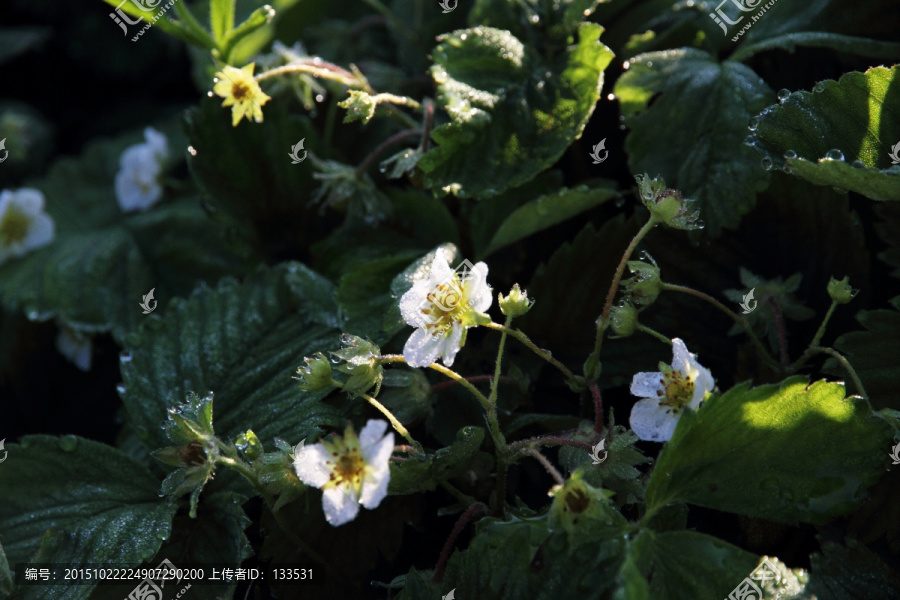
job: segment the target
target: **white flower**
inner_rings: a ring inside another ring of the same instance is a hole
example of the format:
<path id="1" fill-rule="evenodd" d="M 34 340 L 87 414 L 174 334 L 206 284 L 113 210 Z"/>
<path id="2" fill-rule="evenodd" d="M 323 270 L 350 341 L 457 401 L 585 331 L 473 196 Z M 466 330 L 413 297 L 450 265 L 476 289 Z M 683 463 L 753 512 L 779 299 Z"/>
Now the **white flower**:
<path id="1" fill-rule="evenodd" d="M 631 427 L 641 440 L 660 442 L 670 440 L 685 406 L 696 410 L 705 397 L 714 387 L 714 381 L 710 372 L 696 361 L 696 355 L 689 353 L 683 341 L 678 338 L 673 338 L 673 359 L 671 367 L 663 363 L 659 363 L 660 372 L 643 372 L 635 374 L 630 389 L 631 393 L 642 398 L 633 407 L 630 418 Z"/>
<path id="2" fill-rule="evenodd" d="M 82 371 L 90 371 L 92 360 L 92 346 L 91 337 L 78 332 L 66 326 L 62 326 L 56 338 L 56 347 L 59 352 Z"/>
<path id="3" fill-rule="evenodd" d="M 409 365 L 415 367 L 429 366 L 441 356 L 445 366 L 451 366 L 459 349 L 464 345 L 467 328 L 478 324 L 480 318 L 490 320 L 483 314 L 492 304 L 491 290 L 486 281 L 488 266 L 481 261 L 467 271 L 459 272 L 452 271 L 443 251 L 439 250 L 435 256 L 428 277 L 415 282 L 412 288 L 403 295 L 400 301 L 401 313 L 407 324 L 417 328 L 404 346 L 403 355 Z"/>
<path id="4" fill-rule="evenodd" d="M 359 503 L 368 509 L 375 509 L 386 496 L 390 478 L 389 461 L 394 445 L 394 436 L 392 432 L 385 435 L 388 423 L 382 420 L 369 420 L 357 437 L 349 423 L 343 438 L 335 436 L 331 441 L 324 440 L 314 445 L 301 447 L 294 457 L 294 467 L 299 479 L 306 484 L 323 490 L 323 508 L 327 521 L 335 527 L 353 520 L 359 512 Z"/>
<path id="5" fill-rule="evenodd" d="M 45 198 L 40 190 L 29 188 L 21 188 L 17 191 L 3 190 L 0 194 L 0 264 L 12 257 L 20 257 L 29 251 L 49 244 L 54 239 L 55 227 L 53 219 L 43 211 Z"/>
<path id="6" fill-rule="evenodd" d="M 118 202 L 123 212 L 142 211 L 147 210 L 161 198 L 163 190 L 159 180 L 163 169 L 163 163 L 168 154 L 168 145 L 165 135 L 148 126 L 144 132 L 145 142 L 128 147 L 120 156 L 120 168 L 115 179 L 115 189 Z"/>

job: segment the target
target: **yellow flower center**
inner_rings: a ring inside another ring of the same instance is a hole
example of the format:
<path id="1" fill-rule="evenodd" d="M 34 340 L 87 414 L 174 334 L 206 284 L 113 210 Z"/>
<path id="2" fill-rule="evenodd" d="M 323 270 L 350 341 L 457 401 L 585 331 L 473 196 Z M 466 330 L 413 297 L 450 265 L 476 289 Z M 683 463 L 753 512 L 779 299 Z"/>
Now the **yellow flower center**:
<path id="1" fill-rule="evenodd" d="M 20 242 L 25 239 L 31 219 L 14 204 L 10 204 L 0 223 L 0 245 L 9 246 L 16 242 Z"/>
<path id="2" fill-rule="evenodd" d="M 427 304 L 422 308 L 422 312 L 428 321 L 426 328 L 432 335 L 444 333 L 450 329 L 454 322 L 460 322 L 468 307 L 464 291 L 458 281 L 444 282 L 436 286 L 434 290 L 427 295 Z"/>
<path id="3" fill-rule="evenodd" d="M 244 82 L 239 81 L 233 83 L 232 88 L 232 95 L 236 101 L 242 101 L 249 98 L 251 96 L 250 87 Z"/>
<path id="4" fill-rule="evenodd" d="M 660 396 L 660 405 L 671 407 L 671 412 L 676 414 L 692 401 L 696 383 L 692 380 L 691 376 L 672 369 L 666 365 L 661 365 L 661 373 L 663 377 L 660 379 L 660 383 L 665 389 L 657 391 L 657 395 Z"/>
<path id="5" fill-rule="evenodd" d="M 324 487 L 342 487 L 346 486 L 356 490 L 358 496 L 362 486 L 362 482 L 366 464 L 361 455 L 358 447 L 343 448 L 343 451 L 336 449 L 331 452 L 336 462 L 326 462 L 327 466 L 330 470 L 329 481 Z"/>

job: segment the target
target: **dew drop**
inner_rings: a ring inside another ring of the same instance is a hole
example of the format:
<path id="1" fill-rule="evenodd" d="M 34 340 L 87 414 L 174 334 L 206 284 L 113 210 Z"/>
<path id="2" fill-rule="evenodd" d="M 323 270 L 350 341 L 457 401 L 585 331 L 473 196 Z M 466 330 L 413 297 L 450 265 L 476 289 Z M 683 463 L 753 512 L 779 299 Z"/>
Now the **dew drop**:
<path id="1" fill-rule="evenodd" d="M 624 197 L 619 196 L 621 197 L 617 197 L 614 201 L 614 204 L 616 208 L 620 208 L 625 205 L 625 201 Z"/>
<path id="2" fill-rule="evenodd" d="M 784 158 L 789 159 L 796 159 L 798 156 L 797 152 L 789 149 L 784 154 Z"/>
<path id="3" fill-rule="evenodd" d="M 814 91 L 818 93 L 824 92 L 825 88 L 825 83 L 823 82 L 818 82 L 814 87 Z"/>
<path id="4" fill-rule="evenodd" d="M 614 94 L 613 93 L 609 93 L 606 100 L 613 101 L 616 99 Z"/>
<path id="5" fill-rule="evenodd" d="M 131 362 L 132 358 L 132 354 L 128 351 L 120 353 L 120 362 L 122 363 L 126 363 Z"/>
<path id="6" fill-rule="evenodd" d="M 468 34 L 464 33 L 460 35 L 460 40 L 465 41 L 467 39 L 467 35 Z"/>
<path id="7" fill-rule="evenodd" d="M 538 24 L 540 21 L 540 17 L 536 14 L 532 14 L 529 20 L 533 24 Z"/>
<path id="8" fill-rule="evenodd" d="M 865 168 L 865 165 L 861 160 L 857 159 L 852 162 L 852 166 L 856 168 Z"/>
<path id="9" fill-rule="evenodd" d="M 591 10 L 589 9 L 584 9 L 583 12 L 583 16 L 586 17 L 590 16 L 591 12 Z"/>
<path id="10" fill-rule="evenodd" d="M 211 98 L 214 97 L 214 93 L 212 91 L 208 91 L 207 94 L 207 96 Z"/>
<path id="11" fill-rule="evenodd" d="M 761 162 L 762 167 L 767 171 L 771 170 L 773 167 L 773 163 L 772 159 L 768 157 L 764 157 Z"/>
<path id="12" fill-rule="evenodd" d="M 785 163 L 782 168 L 782 171 L 788 174 L 791 174 L 792 172 L 792 168 L 789 164 Z"/>
<path id="13" fill-rule="evenodd" d="M 785 101 L 789 98 L 791 93 L 788 89 L 782 89 L 778 91 L 777 95 L 779 102 L 783 103 Z"/>
<path id="14" fill-rule="evenodd" d="M 193 156 L 197 156 L 197 150 L 192 146 L 188 146 L 187 149 L 188 153 L 192 155 Z"/>
<path id="15" fill-rule="evenodd" d="M 220 80 L 216 77 L 214 77 L 213 80 L 214 83 L 218 83 Z M 211 93 L 210 94 L 211 96 Z"/>
<path id="16" fill-rule="evenodd" d="M 60 438 L 59 442 L 59 446 L 63 451 L 70 452 L 74 451 L 76 449 L 78 441 L 76 436 L 72 435 L 67 435 Z"/>
<path id="17" fill-rule="evenodd" d="M 315 98 L 315 101 L 319 103 L 323 102 L 324 100 L 324 96 L 321 94 L 317 94 Z"/>
<path id="18" fill-rule="evenodd" d="M 27 316 L 28 320 L 32 321 L 36 321 L 40 318 L 40 314 L 36 311 L 32 310 L 27 313 Z"/>
<path id="19" fill-rule="evenodd" d="M 828 160 L 840 161 L 844 161 L 844 156 L 841 150 L 836 148 L 833 148 L 827 152 L 825 158 Z"/>
<path id="20" fill-rule="evenodd" d="M 122 383 L 121 383 L 116 386 L 116 389 L 119 394 L 124 395 L 127 391 L 127 387 Z"/>
<path id="21" fill-rule="evenodd" d="M 751 131 L 756 131 L 758 127 L 760 121 L 760 117 L 758 116 L 754 116 L 756 117 L 751 118 L 749 122 L 748 127 Z"/>
<path id="22" fill-rule="evenodd" d="M 628 70 L 630 67 L 630 61 L 625 61 L 622 66 L 623 70 Z"/>

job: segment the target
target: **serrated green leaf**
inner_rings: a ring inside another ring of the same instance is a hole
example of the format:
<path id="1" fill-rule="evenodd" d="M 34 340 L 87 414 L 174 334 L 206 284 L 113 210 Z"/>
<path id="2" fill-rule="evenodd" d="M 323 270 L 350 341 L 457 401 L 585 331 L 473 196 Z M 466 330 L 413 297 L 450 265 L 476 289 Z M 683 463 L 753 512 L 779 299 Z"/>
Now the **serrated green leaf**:
<path id="1" fill-rule="evenodd" d="M 442 481 L 454 477 L 464 470 L 477 452 L 484 438 L 484 428 L 470 426 L 459 429 L 455 442 L 449 446 L 438 450 L 432 455 L 413 455 L 401 463 L 391 463 L 391 475 L 388 490 L 389 495 L 405 495 L 433 489 Z"/>
<path id="2" fill-rule="evenodd" d="M 133 134 L 110 141 L 98 142 L 89 146 L 80 159 L 63 158 L 54 164 L 46 178 L 33 184 L 45 195 L 47 211 L 55 222 L 56 234 L 52 244 L 0 265 L 0 296 L 7 306 L 20 309 L 37 319 L 57 318 L 80 331 L 111 331 L 120 342 L 125 333 L 147 319 L 139 305 L 143 296 L 152 289 L 161 315 L 171 297 L 186 295 L 200 282 L 212 282 L 227 274 L 240 275 L 246 272 L 254 254 L 248 246 L 209 219 L 195 199 L 164 200 L 145 212 L 124 214 L 116 201 L 114 182 L 121 152 L 136 140 Z"/>
<path id="3" fill-rule="evenodd" d="M 636 549 L 631 552 L 636 555 L 635 561 L 642 566 L 644 572 L 651 572 L 649 597 L 655 600 L 694 600 L 700 598 L 723 598 L 755 569 L 758 561 L 756 556 L 714 537 L 694 531 L 672 531 L 659 533 L 643 530 L 635 542 Z"/>
<path id="4" fill-rule="evenodd" d="M 161 426 L 168 408 L 183 400 L 188 392 L 215 392 L 216 432 L 226 439 L 232 439 L 250 427 L 267 446 L 276 435 L 295 441 L 318 433 L 323 425 L 337 425 L 336 410 L 317 402 L 323 395 L 300 391 L 292 377 L 304 357 L 339 345 L 339 331 L 315 323 L 285 280 L 290 264 L 273 269 L 259 270 L 240 284 L 231 279 L 222 280 L 216 288 L 199 288 L 186 300 L 178 300 L 164 318 L 128 338 L 121 369 L 126 391 L 121 395 L 138 437 L 151 449 L 166 445 Z"/>
<path id="5" fill-rule="evenodd" d="M 859 37 L 825 32 L 805 31 L 785 34 L 766 39 L 756 43 L 743 45 L 728 59 L 738 61 L 742 61 L 757 53 L 774 49 L 783 49 L 793 53 L 797 46 L 826 48 L 867 57 L 880 58 L 891 58 L 900 54 L 900 44 Z"/>
<path id="6" fill-rule="evenodd" d="M 867 598 L 871 600 L 892 600 L 900 588 L 900 576 L 882 561 L 879 556 L 855 540 L 848 538 L 846 547 L 832 542 L 824 542 L 821 554 L 816 553 L 811 556 L 811 567 L 806 591 L 818 600 L 842 600 L 846 598 Z"/>
<path id="7" fill-rule="evenodd" d="M 900 78 L 900 66 L 890 68 L 880 67 L 845 74 L 838 81 L 828 80 L 818 83 L 812 92 L 801 91 L 792 93 L 782 102 L 764 110 L 754 121 L 755 134 L 747 143 L 775 165 L 787 164 L 793 173 L 817 185 L 828 185 L 857 192 L 876 200 L 900 200 L 900 166 L 891 165 L 891 153 L 893 145 L 900 142 L 900 123 L 893 115 L 900 113 L 900 93 L 896 92 Z"/>
<path id="8" fill-rule="evenodd" d="M 519 241 L 537 232 L 555 225 L 601 204 L 618 194 L 611 184 L 610 187 L 594 188 L 583 186 L 571 189 L 565 187 L 552 194 L 543 195 L 519 208 L 509 215 L 495 232 L 483 254 L 487 256 L 501 248 Z"/>
<path id="9" fill-rule="evenodd" d="M 145 466 L 107 445 L 74 436 L 56 437 L 38 435 L 22 437 L 21 443 L 8 445 L 8 457 L 0 470 L 0 489 L 14 492 L 5 494 L 0 509 L 0 528 L 3 532 L 4 550 L 12 564 L 26 564 L 41 547 L 35 560 L 63 564 L 106 563 L 139 564 L 153 556 L 170 532 L 172 519 L 177 507 L 158 498 L 159 480 L 150 473 Z M 93 586 L 59 586 L 32 587 L 28 598 L 66 599 L 87 598 Z"/>
<path id="10" fill-rule="evenodd" d="M 221 47 L 224 39 L 231 31 L 234 27 L 235 9 L 236 0 L 210 0 L 210 23 L 212 32 L 214 37 Z"/>
<path id="11" fill-rule="evenodd" d="M 617 81 L 614 91 L 630 131 L 625 143 L 630 171 L 635 174 L 646 172 L 652 176 L 661 175 L 669 186 L 698 201 L 701 219 L 712 236 L 718 236 L 723 228 L 735 229 L 742 216 L 752 209 L 756 201 L 756 194 L 768 185 L 769 175 L 760 168 L 753 152 L 743 144 L 749 119 L 776 99 L 774 93 L 758 75 L 746 66 L 728 61 L 720 64 L 713 55 L 700 50 L 683 48 L 639 55 L 629 61 L 629 68 Z"/>
<path id="12" fill-rule="evenodd" d="M 887 408 L 900 409 L 900 338 L 900 296 L 890 301 L 894 309 L 879 309 L 860 312 L 856 318 L 866 330 L 846 333 L 840 336 L 834 343 L 834 347 L 845 355 L 862 381 L 871 402 L 876 409 Z M 826 371 L 844 378 L 850 378 L 846 372 L 835 359 L 829 359 L 825 366 Z"/>
<path id="13" fill-rule="evenodd" d="M 481 25 L 508 30 L 521 37 L 532 37 L 545 36 L 550 43 L 566 43 L 585 19 L 591 15 L 599 3 L 598 0 L 477 0 L 468 15 L 468 22 L 473 26 Z"/>
<path id="14" fill-rule="evenodd" d="M 884 453 L 892 434 L 886 423 L 873 418 L 867 403 L 846 396 L 843 384 L 820 381 L 810 384 L 803 376 L 795 376 L 780 383 L 750 388 L 749 383 L 739 384 L 721 396 L 711 398 L 696 412 L 688 411 L 684 413 L 672 438 L 660 453 L 646 490 L 649 513 L 673 502 L 684 502 L 785 523 L 800 521 L 822 523 L 834 516 L 848 512 L 861 500 L 866 488 L 876 481 L 883 471 Z"/>
<path id="15" fill-rule="evenodd" d="M 578 30 L 578 42 L 549 62 L 508 31 L 486 27 L 455 31 L 440 37 L 439 44 L 433 51 L 435 63 L 431 73 L 438 86 L 438 102 L 449 114 L 451 121 L 436 128 L 431 135 L 438 146 L 424 155 L 417 163 L 426 176 L 426 185 L 437 193 L 441 190 L 463 197 L 491 196 L 530 180 L 557 160 L 575 138 L 579 137 L 598 99 L 603 79 L 603 71 L 612 59 L 613 53 L 598 41 L 603 29 L 596 24 L 583 24 Z"/>

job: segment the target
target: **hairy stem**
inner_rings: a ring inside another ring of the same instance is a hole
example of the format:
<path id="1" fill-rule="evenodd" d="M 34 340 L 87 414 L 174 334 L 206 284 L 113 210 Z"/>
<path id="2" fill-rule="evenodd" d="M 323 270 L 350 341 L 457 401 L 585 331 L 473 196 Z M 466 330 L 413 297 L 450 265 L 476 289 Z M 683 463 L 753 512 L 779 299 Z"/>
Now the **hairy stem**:
<path id="1" fill-rule="evenodd" d="M 360 396 L 367 400 L 370 404 L 382 413 L 390 422 L 396 431 L 402 436 L 420 453 L 424 452 L 422 447 L 418 442 L 414 440 L 405 427 L 387 408 L 373 397 L 365 393 L 361 393 Z"/>
<path id="2" fill-rule="evenodd" d="M 482 503 L 479 502 L 472 505 L 461 515 L 445 543 L 436 566 L 432 581 L 438 584 L 442 579 L 446 564 L 458 536 L 472 519 L 486 513 L 488 508 Z"/>
<path id="3" fill-rule="evenodd" d="M 824 317 L 822 322 L 809 346 L 812 347 L 818 347 L 826 329 L 828 323 L 832 315 L 838 304 L 836 301 L 832 301 L 832 302 Z"/>
<path id="4" fill-rule="evenodd" d="M 522 343 L 536 354 L 561 371 L 568 379 L 577 381 L 579 378 L 563 364 L 552 356 L 550 351 L 539 348 L 524 332 L 493 322 L 483 326 L 500 331 L 513 337 Z"/>
<path id="5" fill-rule="evenodd" d="M 669 338 L 663 335 L 649 327 L 643 325 L 639 323 L 637 326 L 638 330 L 648 334 L 671 346 L 673 342 Z"/>
<path id="6" fill-rule="evenodd" d="M 546 457 L 534 448 L 529 448 L 526 452 L 541 463 L 547 471 L 559 485 L 565 485 L 565 480 L 559 472 Z"/>
<path id="7" fill-rule="evenodd" d="M 662 290 L 667 291 L 671 291 L 689 294 L 701 299 L 711 304 L 728 316 L 745 330 L 760 355 L 770 367 L 780 370 L 779 364 L 762 344 L 745 319 L 736 314 L 715 298 L 701 291 L 685 286 L 666 283 L 662 283 Z"/>
<path id="8" fill-rule="evenodd" d="M 599 357 L 605 332 L 609 325 L 611 308 L 621 279 L 628 261 L 637 246 L 640 242 L 658 222 L 652 215 L 649 219 L 633 238 L 624 252 L 613 277 L 601 315 L 597 325 L 594 350 L 588 358 L 585 364 L 585 374 L 588 379 L 595 379 L 599 374 Z"/>
<path id="9" fill-rule="evenodd" d="M 595 381 L 591 381 L 589 387 L 594 404 L 595 415 L 594 430 L 598 434 L 603 432 L 603 409 L 602 396 L 598 387 Z"/>
<path id="10" fill-rule="evenodd" d="M 816 353 L 825 354 L 836 359 L 848 373 L 853 381 L 858 392 L 861 397 L 868 400 L 869 398 L 858 375 L 855 370 L 846 358 L 837 351 L 829 347 L 812 346 L 808 349 L 812 353 Z"/>
<path id="11" fill-rule="evenodd" d="M 431 392 L 435 392 L 447 388 L 458 385 L 456 381 L 450 381 L 442 382 L 431 386 Z M 469 382 L 472 383 L 484 381 L 490 381 L 494 379 L 492 375 L 480 375 L 465 377 L 464 379 Z M 506 383 L 515 383 L 515 381 L 512 377 L 506 376 L 500 376 L 499 381 Z"/>
<path id="12" fill-rule="evenodd" d="M 789 364 L 789 360 L 787 346 L 786 331 L 782 314 L 774 298 L 770 296 L 768 299 L 770 305 L 775 316 L 777 336 L 779 341 L 780 357 L 782 367 L 787 367 Z"/>
<path id="13" fill-rule="evenodd" d="M 376 147 L 362 162 L 355 170 L 356 177 L 360 177 L 365 174 L 374 161 L 387 149 L 394 145 L 412 138 L 418 138 L 422 131 L 415 129 L 407 129 L 399 132 L 391 136 Z"/>

